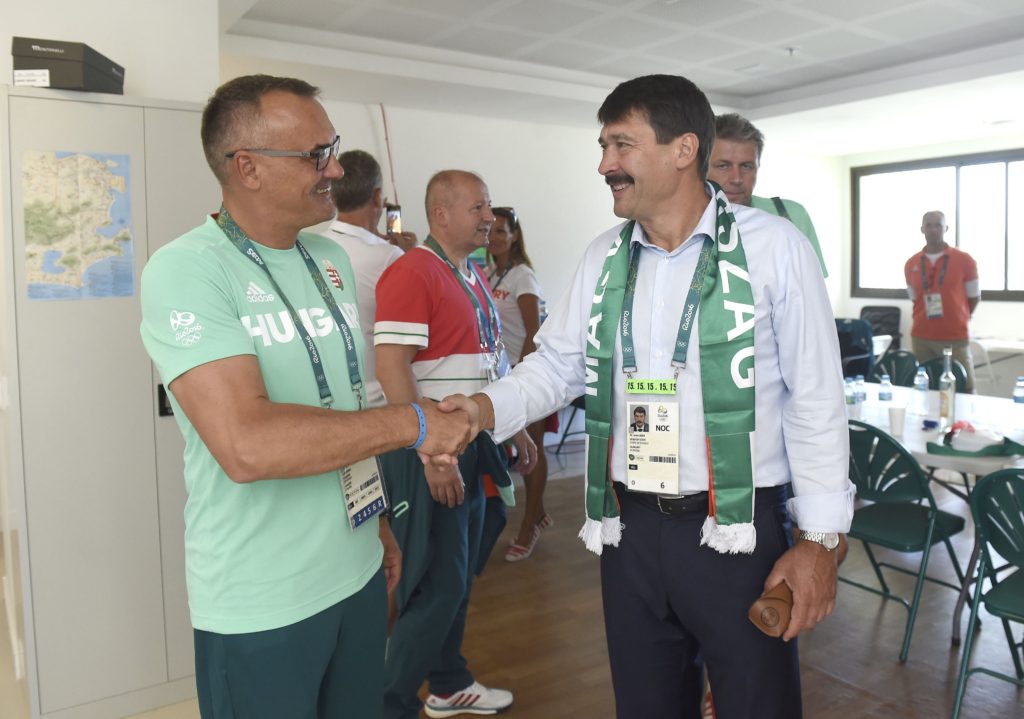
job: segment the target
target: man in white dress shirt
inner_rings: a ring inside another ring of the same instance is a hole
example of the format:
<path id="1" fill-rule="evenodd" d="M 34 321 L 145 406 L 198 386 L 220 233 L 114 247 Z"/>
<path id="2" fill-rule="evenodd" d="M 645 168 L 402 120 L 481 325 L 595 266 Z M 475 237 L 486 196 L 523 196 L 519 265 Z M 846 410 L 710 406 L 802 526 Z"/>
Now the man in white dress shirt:
<path id="1" fill-rule="evenodd" d="M 337 218 L 324 234 L 338 243 L 348 254 L 356 280 L 360 328 L 364 334 L 365 346 L 366 399 L 369 407 L 383 406 L 387 403 L 374 373 L 375 361 L 373 331 L 376 304 L 375 293 L 377 283 L 382 273 L 408 249 L 418 244 L 415 233 L 405 232 L 384 238 L 377 233 L 384 208 L 381 167 L 367 151 L 351 150 L 340 154 L 339 161 L 344 170 L 344 176 L 331 182 L 331 193 L 337 211 Z"/>
<path id="2" fill-rule="evenodd" d="M 835 607 L 837 535 L 850 527 L 853 491 L 848 478 L 848 440 L 837 339 L 825 285 L 813 249 L 790 223 L 755 209 L 730 204 L 724 193 L 705 181 L 715 119 L 705 95 L 686 78 L 658 75 L 626 81 L 611 93 L 598 112 L 602 158 L 599 168 L 611 190 L 615 214 L 629 221 L 600 235 L 588 248 L 570 286 L 537 335 L 537 349 L 503 379 L 467 400 L 453 397 L 500 439 L 584 393 L 588 423 L 586 522 L 580 536 L 601 558 L 603 605 L 618 718 L 697 719 L 700 715 L 702 659 L 715 692 L 718 716 L 792 719 L 802 714 L 795 636 L 823 619 Z M 747 609 L 762 593 L 782 581 L 794 591 L 792 621 L 782 640 L 766 637 L 747 620 Z M 631 411 L 639 404 L 649 408 L 649 433 L 630 433 Z M 802 530 L 794 544 L 789 518 Z"/>

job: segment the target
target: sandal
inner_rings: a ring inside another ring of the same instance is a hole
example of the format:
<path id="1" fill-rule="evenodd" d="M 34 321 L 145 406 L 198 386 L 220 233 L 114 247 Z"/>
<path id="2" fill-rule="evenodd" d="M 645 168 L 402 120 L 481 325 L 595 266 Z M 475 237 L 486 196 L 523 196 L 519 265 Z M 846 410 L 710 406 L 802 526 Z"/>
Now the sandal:
<path id="1" fill-rule="evenodd" d="M 539 528 L 535 527 L 528 545 L 524 546 L 516 543 L 511 544 L 505 555 L 505 561 L 510 562 L 516 562 L 524 560 L 530 557 L 540 537 L 541 532 Z"/>
<path id="2" fill-rule="evenodd" d="M 553 526 L 554 522 L 553 518 L 548 514 L 546 512 L 536 524 L 537 528 L 543 531 Z"/>

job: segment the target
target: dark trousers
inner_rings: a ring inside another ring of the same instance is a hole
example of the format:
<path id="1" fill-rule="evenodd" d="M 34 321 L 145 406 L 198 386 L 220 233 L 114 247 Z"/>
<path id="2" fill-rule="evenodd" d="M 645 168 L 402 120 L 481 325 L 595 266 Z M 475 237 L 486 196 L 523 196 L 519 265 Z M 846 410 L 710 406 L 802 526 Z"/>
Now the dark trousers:
<path id="1" fill-rule="evenodd" d="M 485 507 L 481 543 L 475 569 L 476 576 L 480 576 L 484 569 L 507 523 L 507 509 L 501 497 L 487 497 L 485 501 Z"/>
<path id="2" fill-rule="evenodd" d="M 384 714 L 386 719 L 416 719 L 422 705 L 416 694 L 425 678 L 429 680 L 429 692 L 437 694 L 451 694 L 466 688 L 475 681 L 461 652 L 472 581 L 477 565 L 484 513 L 484 497 L 481 479 L 478 473 L 476 445 L 472 443 L 459 462 L 466 488 L 465 503 L 454 508 L 432 501 L 419 461 L 412 452 L 407 465 L 409 469 L 400 480 L 395 477 L 390 492 L 395 506 L 408 501 L 409 511 L 393 518 L 392 526 L 403 552 L 403 573 L 398 593 L 399 613 L 389 641 L 385 671 Z"/>
<path id="3" fill-rule="evenodd" d="M 776 561 L 791 545 L 790 523 L 784 506 L 785 488 L 758 491 L 755 511 L 756 547 L 754 554 L 724 555 L 700 544 L 700 531 L 707 512 L 707 503 L 679 516 L 663 515 L 649 496 L 638 496 L 616 483 L 624 529 L 619 547 L 605 547 L 601 560 L 602 593 L 617 719 L 701 719 L 701 661 L 705 661 L 719 719 L 799 719 L 802 713 L 796 640 L 788 643 L 762 635 L 747 619 L 747 609 L 763 591 L 763 583 Z"/>
<path id="4" fill-rule="evenodd" d="M 379 570 L 365 587 L 350 597 L 309 618 L 278 629 L 240 634 L 221 634 L 194 630 L 196 677 L 200 714 L 203 719 L 375 719 L 381 718 L 387 614 L 387 598 L 383 571 Z"/>

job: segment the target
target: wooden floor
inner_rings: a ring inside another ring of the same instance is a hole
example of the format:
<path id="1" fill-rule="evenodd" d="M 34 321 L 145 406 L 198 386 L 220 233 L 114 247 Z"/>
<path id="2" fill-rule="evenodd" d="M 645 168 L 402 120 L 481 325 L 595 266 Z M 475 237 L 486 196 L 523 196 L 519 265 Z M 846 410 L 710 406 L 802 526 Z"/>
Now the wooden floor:
<path id="1" fill-rule="evenodd" d="M 482 577 L 475 583 L 464 649 L 477 678 L 485 684 L 514 690 L 516 703 L 507 715 L 511 719 L 601 719 L 615 717 L 602 622 L 598 559 L 586 551 L 576 536 L 582 521 L 583 481 L 577 477 L 551 481 L 546 492 L 546 509 L 556 519 L 529 560 L 512 564 L 504 562 L 501 550 L 511 539 L 520 517 L 513 509 L 507 529 Z M 950 641 L 952 611 L 957 593 L 938 585 L 926 584 L 908 663 L 900 665 L 897 659 L 908 613 L 900 605 L 840 583 L 836 614 L 800 640 L 805 716 L 809 719 L 848 719 L 862 717 L 896 719 L 948 717 L 951 710 L 959 658 Z M 977 674 L 969 682 L 962 715 L 966 718 L 1024 718 L 1024 689 Z M 975 660 L 1012 674 L 1012 664 L 1000 622 L 983 614 L 983 625 L 974 654 Z M 874 576 L 861 547 L 857 544 L 842 567 L 843 573 L 870 583 Z M 953 581 L 954 575 L 945 551 L 932 553 L 933 575 Z M 945 510 L 967 513 L 962 500 L 947 494 L 937 497 Z M 909 596 L 912 580 L 896 573 L 890 587 Z M 957 547 L 959 556 L 968 557 L 974 532 L 969 526 Z M 562 470 L 571 474 L 580 452 Z M 895 554 L 885 559 L 899 564 L 903 558 Z"/>
<path id="2" fill-rule="evenodd" d="M 479 681 L 515 691 L 515 705 L 501 717 L 512 719 L 607 719 L 615 717 L 603 631 L 597 559 L 575 538 L 582 520 L 581 445 L 567 445 L 565 454 L 553 463 L 553 477 L 546 494 L 546 507 L 557 523 L 545 533 L 531 559 L 513 565 L 503 561 L 503 550 L 518 524 L 518 510 L 513 510 L 507 530 L 483 576 L 475 583 L 464 650 Z M 801 640 L 805 716 L 809 719 L 940 719 L 950 715 L 959 654 L 950 647 L 951 615 L 956 593 L 939 586 L 926 586 L 908 664 L 900 665 L 897 659 L 907 613 L 901 606 L 840 583 L 837 613 Z M 963 716 L 967 719 L 1024 719 L 1024 691 L 979 674 L 969 681 Z M 1000 623 L 985 615 L 974 659 L 1009 673 L 1013 669 Z M 0 660 L 0 719 L 28 717 L 15 686 Z M 198 719 L 197 703 L 193 700 L 140 715 L 135 719 Z M 860 546 L 854 546 L 841 571 L 869 582 L 872 574 Z M 932 568 L 934 575 L 951 580 L 953 572 L 943 551 L 933 555 Z M 964 502 L 947 494 L 939 497 L 945 510 L 966 513 Z M 969 527 L 958 543 L 958 553 L 966 558 L 974 534 Z M 910 580 L 897 575 L 892 582 L 894 589 L 909 592 Z"/>

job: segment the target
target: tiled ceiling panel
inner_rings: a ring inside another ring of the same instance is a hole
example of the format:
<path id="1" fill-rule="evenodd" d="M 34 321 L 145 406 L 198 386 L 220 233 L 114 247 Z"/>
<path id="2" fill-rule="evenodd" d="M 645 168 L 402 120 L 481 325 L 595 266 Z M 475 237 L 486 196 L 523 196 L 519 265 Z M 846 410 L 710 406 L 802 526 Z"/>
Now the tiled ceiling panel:
<path id="1" fill-rule="evenodd" d="M 340 2 L 333 0 L 309 0 L 303 3 L 301 11 L 297 13 L 292 4 L 273 0 L 259 0 L 245 15 L 246 19 L 324 29 L 330 29 L 336 19 L 352 9 L 354 3 Z"/>
<path id="2" fill-rule="evenodd" d="M 629 17 L 610 17 L 598 19 L 568 33 L 573 39 L 603 45 L 625 51 L 650 45 L 659 40 L 666 40 L 681 32 L 674 28 L 666 28 L 652 21 Z"/>
<path id="3" fill-rule="evenodd" d="M 582 71 L 623 78 L 654 72 L 702 71 L 703 89 L 754 97 L 763 88 L 782 89 L 933 58 L 1020 41 L 1024 36 L 1024 0 L 684 0 L 257 0 L 240 22 L 259 21 L 259 37 L 275 38 L 274 26 L 292 41 L 304 28 L 317 32 L 315 44 L 330 47 L 368 49 L 376 40 L 403 43 L 403 50 L 426 49 L 433 60 L 442 61 L 444 51 L 459 51 L 451 65 L 473 67 L 464 54 L 480 55 L 480 64 L 520 61 L 549 66 L 553 72 Z M 786 56 L 786 48 L 796 48 L 794 57 Z"/>
<path id="4" fill-rule="evenodd" d="M 648 53 L 666 57 L 670 57 L 681 61 L 698 63 L 705 62 L 711 63 L 724 56 L 730 56 L 738 54 L 750 48 L 746 44 L 721 37 L 717 37 L 709 33 L 700 33 L 672 39 L 664 43 L 648 47 Z"/>
<path id="5" fill-rule="evenodd" d="M 500 26 L 530 31 L 546 35 L 553 35 L 573 28 L 581 21 L 593 16 L 573 6 L 548 0 L 521 0 L 516 3 L 500 3 L 506 7 L 489 16 L 488 20 Z"/>
<path id="6" fill-rule="evenodd" d="M 467 29 L 460 26 L 437 41 L 438 45 L 447 49 L 476 54 L 488 57 L 512 57 L 537 40 L 535 36 L 516 31 L 488 26 L 473 25 Z"/>
<path id="7" fill-rule="evenodd" d="M 835 21 L 853 21 L 913 5 L 920 7 L 923 3 L 896 3 L 891 0 L 802 0 L 799 4 L 800 8 L 831 19 Z"/>
<path id="8" fill-rule="evenodd" d="M 823 29 L 821 22 L 784 11 L 763 11 L 745 16 L 726 27 L 718 27 L 717 31 L 740 41 L 752 43 L 767 43 L 778 45 L 802 34 Z"/>
<path id="9" fill-rule="evenodd" d="M 596 64 L 606 61 L 608 57 L 616 52 L 614 48 L 602 48 L 597 46 L 585 45 L 568 41 L 564 41 L 557 43 L 551 43 L 539 48 L 520 54 L 519 59 L 578 70 L 586 69 Z"/>
<path id="10" fill-rule="evenodd" d="M 973 14 L 944 6 L 941 11 L 924 13 L 911 8 L 905 8 L 878 18 L 857 23 L 862 27 L 887 35 L 895 40 L 904 39 L 915 39 L 953 32 L 961 32 L 966 28 L 979 22 L 979 18 Z M 1024 13 L 1024 0 L 1021 1 L 1021 12 Z"/>
<path id="11" fill-rule="evenodd" d="M 713 1 L 695 0 L 681 0 L 675 3 L 657 2 L 650 2 L 639 8 L 637 13 L 663 21 L 667 21 L 693 28 L 697 28 L 727 20 L 758 9 L 765 4 L 746 0 L 717 0 Z"/>
<path id="12" fill-rule="evenodd" d="M 404 12 L 391 14 L 368 12 L 358 18 L 346 23 L 342 31 L 348 34 L 408 43 L 423 43 L 429 38 L 450 28 L 452 21 L 440 16 L 432 16 Z"/>
<path id="13" fill-rule="evenodd" d="M 794 43 L 799 55 L 811 58 L 817 61 L 833 58 L 845 58 L 881 48 L 884 43 L 879 40 L 861 33 L 841 29 L 839 30 L 829 30 L 804 36 Z"/>
<path id="14" fill-rule="evenodd" d="M 454 18 L 467 18 L 471 17 L 485 7 L 494 3 L 481 2 L 477 0 L 390 0 L 390 2 L 382 3 L 368 3 L 371 4 L 425 10 Z M 293 7 L 298 3 L 292 2 Z"/>

